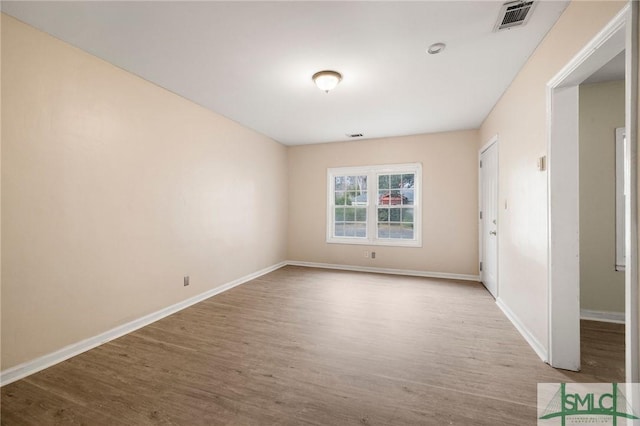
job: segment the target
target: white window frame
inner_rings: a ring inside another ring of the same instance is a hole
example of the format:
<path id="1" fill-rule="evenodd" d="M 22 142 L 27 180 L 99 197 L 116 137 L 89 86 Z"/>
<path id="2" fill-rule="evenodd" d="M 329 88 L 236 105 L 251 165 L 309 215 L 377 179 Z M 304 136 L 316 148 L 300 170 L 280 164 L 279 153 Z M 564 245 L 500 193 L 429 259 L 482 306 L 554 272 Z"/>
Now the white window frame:
<path id="1" fill-rule="evenodd" d="M 422 176 L 422 165 L 417 163 L 330 168 L 327 171 L 327 188 L 326 243 L 339 244 L 368 245 L 407 247 L 422 247 L 422 202 L 421 198 Z M 415 173 L 414 190 L 414 198 L 412 207 L 414 211 L 414 239 L 390 239 L 377 237 L 378 178 L 379 174 L 408 174 Z M 337 237 L 333 236 L 335 217 L 334 213 L 335 201 L 335 176 L 360 176 L 367 175 L 367 214 L 366 237 Z"/>

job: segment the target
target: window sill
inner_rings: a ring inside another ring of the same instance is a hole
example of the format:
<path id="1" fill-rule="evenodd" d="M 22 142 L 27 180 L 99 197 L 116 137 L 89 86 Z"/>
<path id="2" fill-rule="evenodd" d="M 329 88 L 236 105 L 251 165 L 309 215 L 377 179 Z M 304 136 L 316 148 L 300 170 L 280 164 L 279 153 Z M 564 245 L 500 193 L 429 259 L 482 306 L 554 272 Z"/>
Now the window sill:
<path id="1" fill-rule="evenodd" d="M 422 248 L 422 245 L 421 241 L 413 240 L 396 240 L 392 241 L 349 238 L 330 238 L 326 240 L 326 243 L 331 244 L 354 245 L 380 246 L 397 247 Z"/>

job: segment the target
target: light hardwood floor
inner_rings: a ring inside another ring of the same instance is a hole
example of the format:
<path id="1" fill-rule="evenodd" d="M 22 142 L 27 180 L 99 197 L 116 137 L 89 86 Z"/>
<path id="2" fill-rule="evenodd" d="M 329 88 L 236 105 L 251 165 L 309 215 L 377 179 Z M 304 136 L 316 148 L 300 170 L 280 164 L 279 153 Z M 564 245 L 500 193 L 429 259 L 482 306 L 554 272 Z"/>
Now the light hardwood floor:
<path id="1" fill-rule="evenodd" d="M 478 283 L 312 269 L 289 266 L 209 299 L 151 325 L 5 387 L 1 391 L 1 420 L 7 425 L 81 424 L 94 425 L 199 425 L 268 425 L 272 424 L 353 425 L 527 425 L 536 423 L 536 383 L 576 381 L 584 382 L 622 380 L 624 333 L 614 326 L 604 329 L 596 323 L 585 323 L 583 329 L 593 342 L 593 349 L 583 348 L 587 361 L 584 373 L 572 373 L 556 370 L 543 364 L 497 307 L 488 292 Z"/>

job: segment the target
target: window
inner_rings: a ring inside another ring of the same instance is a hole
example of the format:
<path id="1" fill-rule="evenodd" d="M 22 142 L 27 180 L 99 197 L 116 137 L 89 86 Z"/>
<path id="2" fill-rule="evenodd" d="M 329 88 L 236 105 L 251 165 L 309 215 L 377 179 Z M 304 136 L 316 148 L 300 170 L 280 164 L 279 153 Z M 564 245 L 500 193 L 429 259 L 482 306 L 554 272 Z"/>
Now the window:
<path id="1" fill-rule="evenodd" d="M 328 169 L 327 234 L 327 242 L 332 243 L 402 246 L 421 246 L 420 218 L 420 200 L 421 164 L 410 164 L 338 168 Z"/>

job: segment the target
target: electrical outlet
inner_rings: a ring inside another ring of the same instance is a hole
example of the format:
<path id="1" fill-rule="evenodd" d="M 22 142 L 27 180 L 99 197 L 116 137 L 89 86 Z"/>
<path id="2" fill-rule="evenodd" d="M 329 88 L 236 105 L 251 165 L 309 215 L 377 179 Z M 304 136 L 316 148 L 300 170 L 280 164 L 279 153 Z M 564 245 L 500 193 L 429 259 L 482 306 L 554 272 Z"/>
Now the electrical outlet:
<path id="1" fill-rule="evenodd" d="M 376 258 L 376 254 L 375 252 L 371 252 L 371 258 L 374 259 Z"/>
<path id="2" fill-rule="evenodd" d="M 189 284 L 189 276 L 184 276 L 183 285 L 184 286 L 188 286 Z"/>
<path id="3" fill-rule="evenodd" d="M 364 256 L 365 258 L 369 258 L 369 253 L 368 251 L 364 251 Z"/>

